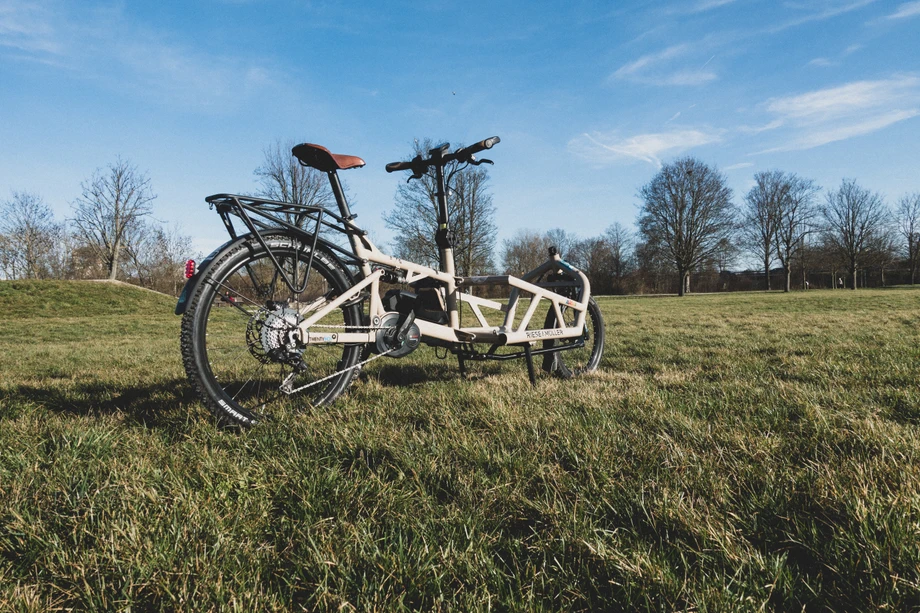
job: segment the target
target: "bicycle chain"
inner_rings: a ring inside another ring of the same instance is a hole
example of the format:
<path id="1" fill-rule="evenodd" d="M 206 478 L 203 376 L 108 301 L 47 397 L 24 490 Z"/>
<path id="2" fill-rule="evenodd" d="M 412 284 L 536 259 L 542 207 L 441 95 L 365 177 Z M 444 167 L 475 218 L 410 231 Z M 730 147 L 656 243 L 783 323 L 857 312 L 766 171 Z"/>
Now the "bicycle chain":
<path id="1" fill-rule="evenodd" d="M 327 376 L 294 389 L 285 389 L 285 387 L 290 385 L 291 379 L 298 374 L 296 371 L 287 376 L 282 382 L 279 388 L 281 392 L 290 395 L 294 394 L 314 386 L 345 373 L 360 368 L 369 363 L 396 350 L 398 348 L 392 348 L 371 357 L 352 366 L 335 372 Z M 315 327 L 357 330 L 385 330 L 396 327 L 354 326 L 327 324 L 320 324 Z"/>
<path id="2" fill-rule="evenodd" d="M 398 348 L 391 348 L 368 359 L 358 363 L 352 366 L 333 373 L 327 376 L 294 389 L 285 389 L 286 386 L 289 386 L 291 378 L 299 373 L 293 372 L 284 379 L 279 387 L 280 391 L 288 395 L 294 394 L 314 386 L 352 370 L 358 369 L 371 362 L 396 350 Z"/>

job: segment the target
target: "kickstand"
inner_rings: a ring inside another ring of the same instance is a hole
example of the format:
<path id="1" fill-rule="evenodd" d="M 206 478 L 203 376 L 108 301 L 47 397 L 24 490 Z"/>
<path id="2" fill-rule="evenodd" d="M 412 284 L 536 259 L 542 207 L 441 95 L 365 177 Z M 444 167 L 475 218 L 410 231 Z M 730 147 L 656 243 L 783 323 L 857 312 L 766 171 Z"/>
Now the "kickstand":
<path id="1" fill-rule="evenodd" d="M 536 387 L 536 380 L 532 357 L 531 350 L 529 343 L 525 343 L 524 346 L 524 350 L 528 373 L 529 379 L 532 385 L 532 386 Z"/>
<path id="2" fill-rule="evenodd" d="M 463 379 L 467 378 L 467 372 L 463 355 L 458 353 L 458 358 L 459 368 L 460 374 Z"/>

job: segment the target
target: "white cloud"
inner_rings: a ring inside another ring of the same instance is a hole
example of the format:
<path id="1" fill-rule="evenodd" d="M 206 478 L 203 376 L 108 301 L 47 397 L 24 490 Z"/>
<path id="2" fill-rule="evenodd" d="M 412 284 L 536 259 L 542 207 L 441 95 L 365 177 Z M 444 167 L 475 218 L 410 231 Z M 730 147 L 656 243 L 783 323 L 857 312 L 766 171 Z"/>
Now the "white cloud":
<path id="1" fill-rule="evenodd" d="M 816 2 L 809 2 L 798 5 L 786 2 L 786 6 L 810 11 L 809 13 L 783 23 L 769 30 L 774 33 L 790 28 L 816 21 L 823 21 L 847 13 L 851 12 L 872 4 L 878 0 L 859 0 L 843 2 L 835 0 L 827 0 Z"/>
<path id="2" fill-rule="evenodd" d="M 690 50 L 690 46 L 686 44 L 681 44 L 668 47 L 659 52 L 645 55 L 634 61 L 623 66 L 612 75 L 618 78 L 622 78 L 634 75 L 647 68 L 656 64 L 684 55 Z"/>
<path id="3" fill-rule="evenodd" d="M 104 84 L 114 90 L 130 92 L 168 104 L 210 108 L 235 104 L 239 94 L 246 94 L 282 81 L 270 70 L 255 61 L 202 49 L 177 42 L 166 33 L 155 30 L 128 18 L 122 6 L 77 9 L 65 2 L 24 2 L 0 0 L 0 55 L 66 69 L 76 76 Z"/>
<path id="4" fill-rule="evenodd" d="M 820 57 L 813 59 L 807 63 L 807 66 L 825 67 L 840 66 L 843 59 L 863 49 L 865 45 L 859 44 L 853 44 L 846 47 L 843 51 L 839 53 L 835 59 L 829 59 L 825 57 Z"/>
<path id="5" fill-rule="evenodd" d="M 837 63 L 827 59 L 828 58 L 819 57 L 812 60 L 808 62 L 808 66 L 824 67 L 828 67 L 837 65 Z"/>
<path id="6" fill-rule="evenodd" d="M 888 112 L 853 123 L 849 122 L 807 132 L 800 137 L 784 145 L 761 152 L 768 153 L 785 151 L 810 149 L 834 142 L 845 140 L 853 137 L 866 135 L 905 120 L 920 116 L 920 109 L 912 109 L 908 110 L 897 110 Z"/>
<path id="7" fill-rule="evenodd" d="M 737 0 L 701 0 L 691 8 L 691 12 L 695 13 L 707 11 L 734 3 Z"/>
<path id="8" fill-rule="evenodd" d="M 661 12 L 666 15 L 685 15 L 701 13 L 723 7 L 734 3 L 737 0 L 698 0 L 691 4 L 685 3 L 668 7 Z"/>
<path id="9" fill-rule="evenodd" d="M 612 79 L 628 80 L 641 83 L 666 86 L 696 86 L 705 84 L 718 79 L 717 75 L 713 71 L 702 70 L 712 61 L 712 57 L 698 69 L 675 69 L 671 67 L 673 61 L 693 53 L 696 49 L 690 45 L 685 43 L 668 47 L 658 52 L 644 55 L 632 62 L 625 64 L 611 75 Z"/>
<path id="10" fill-rule="evenodd" d="M 892 20 L 901 19 L 918 16 L 920 16 L 920 1 L 914 1 L 901 4 L 895 12 L 887 16 L 886 19 Z"/>
<path id="11" fill-rule="evenodd" d="M 686 71 L 680 71 L 657 78 L 653 77 L 647 80 L 651 83 L 661 85 L 694 86 L 706 84 L 719 78 L 715 73 L 708 71 L 698 71 L 688 70 Z"/>
<path id="12" fill-rule="evenodd" d="M 55 30 L 51 24 L 52 16 L 48 9 L 36 3 L 1 2 L 0 7 L 0 47 L 12 48 L 32 54 L 62 54 L 62 46 L 55 35 Z"/>
<path id="13" fill-rule="evenodd" d="M 830 143 L 868 134 L 920 115 L 920 78 L 913 75 L 901 75 L 892 78 L 872 81 L 858 81 L 835 87 L 794 95 L 770 99 L 763 105 L 766 111 L 776 117 L 762 129 L 742 128 L 741 132 L 756 133 L 770 129 L 788 127 L 789 140 L 781 145 L 768 149 L 763 152 L 809 149 Z"/>
<path id="14" fill-rule="evenodd" d="M 574 153 L 592 161 L 613 162 L 628 160 L 640 160 L 661 167 L 661 156 L 665 154 L 673 155 L 691 148 L 721 141 L 721 133 L 692 129 L 685 129 L 666 132 L 640 134 L 629 137 L 621 138 L 614 134 L 586 133 L 570 141 L 569 147 Z"/>
<path id="15" fill-rule="evenodd" d="M 748 168 L 755 165 L 751 162 L 742 162 L 744 163 L 739 163 L 728 166 L 723 169 L 723 170 L 727 171 L 743 169 Z"/>
<path id="16" fill-rule="evenodd" d="M 168 43 L 155 35 L 127 40 L 114 41 L 114 49 L 117 53 L 117 65 L 119 69 L 126 69 L 130 77 L 126 85 L 137 89 L 157 92 L 165 101 L 187 106 L 210 107 L 214 105 L 225 105 L 237 95 L 246 95 L 262 87 L 270 87 L 275 79 L 270 71 L 260 66 L 228 56 L 219 56 L 201 52 L 182 45 Z"/>
<path id="17" fill-rule="evenodd" d="M 901 101 L 918 101 L 918 89 L 920 78 L 913 76 L 902 76 L 889 79 L 873 81 L 859 81 L 836 87 L 819 90 L 803 94 L 772 99 L 767 102 L 766 109 L 781 118 L 805 121 L 826 121 L 841 117 L 849 116 L 860 111 L 885 106 Z"/>
<path id="18" fill-rule="evenodd" d="M 762 132 L 778 129 L 784 125 L 783 120 L 774 120 L 762 126 L 740 126 L 738 129 L 739 132 L 749 134 L 758 134 Z"/>

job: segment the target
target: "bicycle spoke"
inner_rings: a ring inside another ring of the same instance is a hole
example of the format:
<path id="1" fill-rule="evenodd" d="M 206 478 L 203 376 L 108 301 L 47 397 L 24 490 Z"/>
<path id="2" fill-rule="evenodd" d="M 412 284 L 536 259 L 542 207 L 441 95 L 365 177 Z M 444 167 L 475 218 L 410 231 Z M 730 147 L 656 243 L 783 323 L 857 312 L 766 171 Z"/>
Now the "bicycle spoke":
<path id="1" fill-rule="evenodd" d="M 209 368 L 202 373 L 212 381 L 212 409 L 236 421 L 252 420 L 256 414 L 268 414 L 287 406 L 317 406 L 338 395 L 353 375 L 353 367 L 361 356 L 361 346 L 332 343 L 311 344 L 299 342 L 293 334 L 305 317 L 300 312 L 301 305 L 312 305 L 317 309 L 329 304 L 328 296 L 339 295 L 348 289 L 345 275 L 319 258 L 312 263 L 313 275 L 302 293 L 292 292 L 263 248 L 252 245 L 241 248 L 237 263 L 215 268 L 203 281 L 202 295 L 208 300 L 207 315 L 202 323 L 206 331 L 195 340 L 202 345 Z M 361 312 L 357 302 L 347 306 L 340 306 L 324 316 L 317 325 L 320 330 L 324 324 L 338 330 L 361 327 Z M 306 274 L 307 253 L 296 250 L 285 240 L 273 248 L 280 264 L 290 272 L 296 264 L 298 279 Z M 233 306 L 235 311 L 213 308 L 222 301 Z"/>
<path id="2" fill-rule="evenodd" d="M 253 301 L 235 289 L 222 282 L 217 282 L 216 285 L 225 288 L 229 294 L 231 291 L 242 299 L 258 308 L 262 308 L 262 305 Z M 249 316 L 253 315 L 247 311 L 240 305 L 233 301 L 226 301 L 230 304 Z"/>
<path id="3" fill-rule="evenodd" d="M 265 366 L 263 363 L 259 363 L 254 372 L 240 387 L 238 391 L 231 397 L 235 401 L 245 388 L 253 379 L 256 375 L 261 373 Z"/>

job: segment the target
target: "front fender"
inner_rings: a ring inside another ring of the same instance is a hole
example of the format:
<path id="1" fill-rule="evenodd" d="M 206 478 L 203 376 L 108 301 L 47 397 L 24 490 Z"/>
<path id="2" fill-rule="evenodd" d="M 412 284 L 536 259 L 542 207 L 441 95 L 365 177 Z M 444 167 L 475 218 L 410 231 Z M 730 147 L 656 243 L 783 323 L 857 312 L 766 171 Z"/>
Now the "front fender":
<path id="1" fill-rule="evenodd" d="M 252 240 L 252 233 L 247 233 L 223 244 L 206 257 L 197 267 L 196 273 L 188 279 L 178 300 L 175 310 L 175 315 L 182 315 L 186 312 L 189 302 L 194 294 L 201 279 L 212 264 L 220 259 L 219 255 L 234 248 L 240 243 Z M 342 263 L 340 259 L 333 254 L 333 250 L 326 246 L 330 244 L 322 238 L 317 239 L 317 249 L 324 249 L 327 253 L 327 257 L 336 262 L 351 283 L 355 281 L 349 268 Z M 273 235 L 288 234 L 277 229 L 269 229 L 258 232 L 262 237 Z M 294 236 L 299 240 L 312 243 L 312 235 Z"/>

